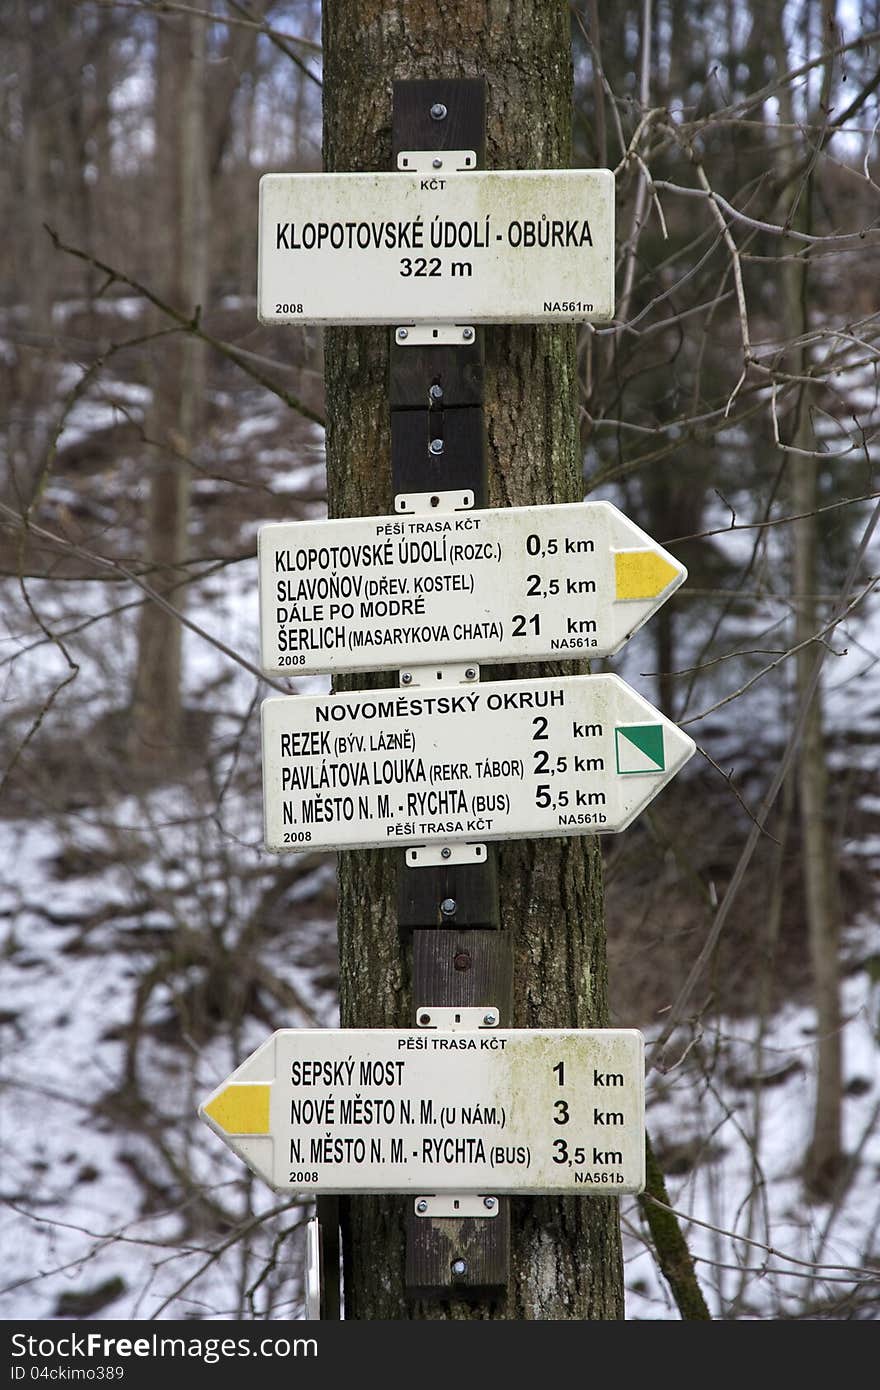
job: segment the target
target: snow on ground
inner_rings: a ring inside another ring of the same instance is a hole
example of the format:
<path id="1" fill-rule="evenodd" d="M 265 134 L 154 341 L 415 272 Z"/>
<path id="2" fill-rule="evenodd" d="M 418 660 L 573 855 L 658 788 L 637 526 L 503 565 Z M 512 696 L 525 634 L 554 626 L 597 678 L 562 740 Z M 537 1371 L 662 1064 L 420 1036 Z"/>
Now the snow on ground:
<path id="1" fill-rule="evenodd" d="M 647 1077 L 646 1122 L 655 1147 L 664 1139 L 684 1148 L 693 1143 L 699 1159 L 683 1176 L 667 1175 L 670 1202 L 685 1218 L 683 1225 L 707 1302 L 716 1316 L 759 1319 L 803 1317 L 806 1280 L 816 1277 L 809 1296 L 818 1315 L 845 1318 L 854 1286 L 876 1279 L 880 1228 L 880 1124 L 880 1079 L 877 1065 L 878 985 L 864 969 L 844 981 L 842 997 L 844 1057 L 844 1144 L 853 1168 L 842 1201 L 805 1204 L 802 1194 L 801 1163 L 808 1144 L 813 1110 L 816 1048 L 813 1012 L 788 1005 L 761 1030 L 755 1021 L 718 1019 L 700 1044 L 705 1072 L 697 1065 Z M 640 1247 L 635 1231 L 644 1229 L 631 1200 L 623 1203 L 624 1228 L 628 1229 L 627 1316 L 650 1319 L 678 1316 L 648 1251 Z M 866 946 L 877 937 L 875 922 L 865 923 L 860 934 Z M 652 1036 L 646 1031 L 646 1051 L 650 1055 Z"/>
<path id="2" fill-rule="evenodd" d="M 335 1026 L 336 997 L 315 963 L 335 929 L 313 895 L 333 877 L 329 859 L 293 886 L 284 903 L 287 931 L 267 934 L 259 959 L 284 990 L 268 1001 L 264 985 L 253 986 L 268 1018 L 248 1012 L 230 1036 L 217 1027 L 174 1032 L 183 990 L 219 967 L 227 981 L 235 977 L 236 943 L 254 919 L 277 863 L 262 851 L 257 708 L 266 687 L 199 634 L 189 630 L 184 641 L 188 699 L 211 707 L 217 775 L 227 788 L 216 813 L 217 786 L 198 776 L 176 786 L 122 795 L 98 805 L 70 801 L 43 815 L 0 819 L 0 928 L 4 942 L 0 1119 L 3 1176 L 1 1317 L 46 1319 L 72 1312 L 66 1295 L 104 1288 L 101 1318 L 238 1317 L 302 1317 L 302 1221 L 309 1211 L 264 1189 L 196 1118 L 198 1103 L 271 1032 L 268 1015 L 290 1026 Z M 847 926 L 847 957 L 860 963 L 844 983 L 845 1136 L 854 1171 L 836 1203 L 805 1204 L 798 1174 L 811 1120 L 816 1047 L 811 1010 L 789 1005 L 765 1022 L 717 1017 L 697 1041 L 682 1032 L 665 1049 L 670 1069 L 647 1076 L 647 1119 L 654 1142 L 698 1152 L 667 1175 L 670 1200 L 681 1213 L 712 1314 L 722 1318 L 849 1317 L 852 1291 L 874 1279 L 880 1257 L 878 1007 L 876 914 Z M 135 592 L 100 584 L 57 586 L 31 581 L 28 593 L 45 623 L 66 638 L 80 669 L 50 713 L 70 737 L 119 705 L 132 661 L 133 627 L 128 609 L 74 633 L 83 620 L 137 599 Z M 781 745 L 788 710 L 780 707 L 781 680 L 766 677 L 718 714 L 701 712 L 748 680 L 771 655 L 724 660 L 699 684 L 687 708 L 688 729 L 721 763 L 759 728 Z M 871 758 L 880 742 L 880 667 L 876 608 L 848 619 L 833 642 L 848 655 L 828 659 L 826 709 L 833 728 L 859 722 Z M 70 671 L 59 649 L 40 639 L 13 583 L 4 581 L 0 678 L 7 709 L 20 728 Z M 256 561 L 248 558 L 192 585 L 186 610 L 195 624 L 257 664 L 258 624 Z M 628 1318 L 673 1321 L 680 1316 L 649 1252 L 635 1199 L 623 1199 Z M 786 648 L 787 604 L 771 595 L 735 633 L 743 651 Z M 647 628 L 609 665 L 652 700 L 653 651 Z M 193 938 L 192 964 L 156 976 L 141 1003 L 135 1080 L 127 1045 L 142 983 L 175 944 Z M 690 619 L 685 590 L 676 601 L 683 631 L 682 666 L 708 636 L 709 618 Z M 880 835 L 851 846 L 872 873 L 880 862 Z M 215 1255 L 219 1226 L 232 1233 L 237 1221 L 252 1222 L 246 1234 Z M 730 533 L 720 542 L 749 558 L 752 533 Z M 258 447 L 263 420 L 255 413 L 248 428 L 248 447 Z M 289 684 L 297 692 L 328 688 L 321 677 Z M 148 1093 L 152 1112 L 145 1119 L 137 1091 Z M 877 1317 L 878 1297 L 857 1316 Z"/>

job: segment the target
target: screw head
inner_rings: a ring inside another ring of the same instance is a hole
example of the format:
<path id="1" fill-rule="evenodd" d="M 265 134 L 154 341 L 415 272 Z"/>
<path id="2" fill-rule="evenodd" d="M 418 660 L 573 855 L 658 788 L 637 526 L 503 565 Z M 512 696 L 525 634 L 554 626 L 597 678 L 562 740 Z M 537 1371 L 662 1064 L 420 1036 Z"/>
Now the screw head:
<path id="1" fill-rule="evenodd" d="M 435 157 L 432 161 L 432 167 L 436 169 L 440 169 L 443 165 L 443 161 L 439 157 Z"/>
<path id="2" fill-rule="evenodd" d="M 497 1016 L 493 1013 L 486 1013 L 483 1017 L 483 1023 L 486 1025 L 494 1025 L 497 1021 Z"/>
<path id="3" fill-rule="evenodd" d="M 428 1205 L 427 1201 L 423 1199 L 416 1202 L 416 1211 L 419 1213 L 423 1213 L 427 1211 Z"/>
<path id="4" fill-rule="evenodd" d="M 397 330 L 397 338 L 400 340 L 406 340 L 408 337 L 408 330 L 402 327 Z"/>
<path id="5" fill-rule="evenodd" d="M 442 103 L 433 103 L 430 109 L 431 118 L 436 121 L 444 119 L 447 115 L 447 107 Z"/>
<path id="6" fill-rule="evenodd" d="M 438 401 L 443 399 L 444 392 L 442 386 L 434 382 L 429 389 L 429 397 L 433 400 Z"/>
<path id="7" fill-rule="evenodd" d="M 426 1026 L 431 1022 L 431 1018 L 430 1014 L 426 1012 L 419 1013 L 418 1021 L 420 1025 Z"/>
<path id="8" fill-rule="evenodd" d="M 465 327 L 462 331 L 462 337 L 464 341 L 469 341 L 473 338 L 474 334 L 473 329 L 469 327 Z"/>
<path id="9" fill-rule="evenodd" d="M 462 1277 L 467 1274 L 468 1269 L 468 1265 L 466 1260 L 462 1258 L 456 1258 L 451 1265 L 451 1271 L 454 1276 L 458 1277 Z"/>
<path id="10" fill-rule="evenodd" d="M 445 916 L 453 916 L 457 909 L 457 904 L 455 900 L 451 898 L 445 898 L 440 905 L 440 911 Z"/>
<path id="11" fill-rule="evenodd" d="M 477 675 L 477 669 L 474 667 L 467 667 L 464 673 L 466 680 L 472 680 L 476 679 Z"/>
<path id="12" fill-rule="evenodd" d="M 486 1196 L 483 1202 L 485 1208 L 490 1210 L 494 1208 L 496 1204 L 496 1200 L 494 1197 L 490 1197 Z"/>
<path id="13" fill-rule="evenodd" d="M 469 952 L 465 951 L 459 951 L 453 957 L 453 966 L 456 971 L 465 971 L 471 967 L 471 957 Z"/>
<path id="14" fill-rule="evenodd" d="M 451 856 L 451 849 L 448 847 L 443 847 L 441 850 L 441 858 L 445 859 L 449 859 Z"/>
<path id="15" fill-rule="evenodd" d="M 400 683 L 403 685 L 409 685 L 412 681 L 412 677 L 411 673 L 407 671 L 403 671 L 400 675 Z"/>
<path id="16" fill-rule="evenodd" d="M 444 448 L 444 443 L 442 439 L 436 438 L 430 441 L 429 446 L 429 452 L 433 455 L 438 455 L 442 453 Z"/>

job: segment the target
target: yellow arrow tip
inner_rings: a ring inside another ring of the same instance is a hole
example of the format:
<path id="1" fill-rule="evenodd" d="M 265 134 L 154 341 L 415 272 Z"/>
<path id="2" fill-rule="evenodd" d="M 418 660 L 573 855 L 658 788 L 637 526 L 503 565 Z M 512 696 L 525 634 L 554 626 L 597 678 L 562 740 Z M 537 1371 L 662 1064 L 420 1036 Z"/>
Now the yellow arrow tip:
<path id="1" fill-rule="evenodd" d="M 232 1084 L 227 1086 L 201 1108 L 213 1121 L 228 1134 L 269 1134 L 269 1104 L 270 1084 L 258 1084 Z"/>
<path id="2" fill-rule="evenodd" d="M 682 567 L 669 561 L 662 555 L 652 550 L 615 552 L 615 597 L 618 601 L 651 599 L 659 596 L 673 581 L 682 575 Z"/>

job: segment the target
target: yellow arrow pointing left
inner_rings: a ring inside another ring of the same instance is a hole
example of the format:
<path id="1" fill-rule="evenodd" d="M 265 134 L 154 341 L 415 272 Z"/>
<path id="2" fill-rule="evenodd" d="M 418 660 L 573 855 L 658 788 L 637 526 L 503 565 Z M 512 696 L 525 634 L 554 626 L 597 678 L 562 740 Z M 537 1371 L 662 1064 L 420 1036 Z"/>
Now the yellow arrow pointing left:
<path id="1" fill-rule="evenodd" d="M 210 1116 L 228 1135 L 252 1135 L 269 1133 L 269 1106 L 270 1084 L 230 1084 L 203 1106 L 204 1113 Z"/>
<path id="2" fill-rule="evenodd" d="M 615 551 L 615 600 L 645 600 L 657 597 L 676 579 L 683 576 L 683 567 L 671 562 L 662 555 L 653 550 Z"/>

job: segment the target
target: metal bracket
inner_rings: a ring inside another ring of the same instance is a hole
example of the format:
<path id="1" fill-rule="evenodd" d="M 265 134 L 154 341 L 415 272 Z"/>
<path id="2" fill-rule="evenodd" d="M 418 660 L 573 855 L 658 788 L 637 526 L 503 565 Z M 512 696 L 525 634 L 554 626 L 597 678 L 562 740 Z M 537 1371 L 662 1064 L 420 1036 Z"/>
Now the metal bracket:
<path id="1" fill-rule="evenodd" d="M 484 335 L 471 323 L 426 324 L 402 319 L 390 338 L 390 371 L 392 492 L 400 499 L 428 491 L 428 515 L 442 504 L 430 502 L 440 488 L 474 495 L 473 507 L 489 506 L 484 409 Z M 405 848 L 405 867 L 425 867 L 424 874 L 400 873 L 398 920 L 413 929 L 413 997 L 433 1002 L 422 1011 L 436 1017 L 435 999 L 445 1009 L 458 999 L 460 1012 L 490 997 L 509 1015 L 513 956 L 505 933 L 472 928 L 497 926 L 499 914 L 495 857 L 485 845 L 440 843 Z M 428 1195 L 416 1197 L 413 1210 L 407 1213 L 406 1283 L 408 1296 L 419 1299 L 493 1297 L 510 1279 L 510 1201 L 480 1194 Z M 451 171 L 462 161 L 466 171 L 486 166 L 486 79 L 397 80 L 393 85 L 392 151 L 394 168 L 415 171 L 411 181 L 443 182 L 448 173 L 447 193 L 456 181 Z M 438 682 L 437 668 L 409 672 L 405 685 Z M 440 670 L 438 680 L 461 679 L 457 672 Z M 474 681 L 480 672 L 468 667 L 464 679 Z M 469 968 L 454 966 L 456 954 Z M 429 449 L 438 437 L 445 447 Z M 454 499 L 447 504 L 452 512 L 460 506 Z M 423 349 L 409 354 L 406 346 Z"/>
<path id="2" fill-rule="evenodd" d="M 427 868 L 486 862 L 486 846 L 482 844 L 456 844 L 452 845 L 430 845 L 408 848 L 404 857 L 407 868 Z"/>
<path id="3" fill-rule="evenodd" d="M 417 515 L 427 515 L 433 512 L 453 512 L 474 508 L 474 491 L 463 490 L 461 491 L 439 491 L 396 495 L 394 501 L 394 510 L 396 514 Z"/>
<path id="4" fill-rule="evenodd" d="M 406 150 L 398 152 L 397 161 L 398 170 L 410 172 L 426 173 L 475 170 L 477 166 L 477 158 L 475 150 L 421 150 L 417 151 Z"/>
<path id="5" fill-rule="evenodd" d="M 472 684 L 479 680 L 480 668 L 476 663 L 455 663 L 442 665 L 422 666 L 412 666 L 399 673 L 399 682 L 402 686 L 420 688 L 442 684 Z"/>
<path id="6" fill-rule="evenodd" d="M 431 1196 L 420 1196 L 415 1201 L 414 1208 L 416 1216 L 446 1219 L 466 1217 L 496 1217 L 500 1209 L 497 1197 L 466 1194 L 442 1194 Z M 493 1006 L 472 1007 L 424 1006 L 416 1010 L 417 1025 L 424 1028 L 443 1028 L 453 1031 L 473 1031 L 498 1026 L 499 1010 Z"/>
<path id="7" fill-rule="evenodd" d="M 413 323 L 395 328 L 395 340 L 398 345 L 411 347 L 440 346 L 457 346 L 474 343 L 475 331 L 473 325 Z"/>
<path id="8" fill-rule="evenodd" d="M 414 1209 L 416 1216 L 424 1218 L 439 1218 L 470 1217 L 489 1218 L 499 1215 L 499 1203 L 497 1197 L 472 1194 L 442 1194 L 440 1195 L 426 1195 L 415 1198 Z"/>
<path id="9" fill-rule="evenodd" d="M 314 1216 L 307 1222 L 306 1233 L 305 1320 L 321 1320 L 321 1292 L 322 1288 L 320 1227 L 318 1217 Z"/>
<path id="10" fill-rule="evenodd" d="M 480 1031 L 490 1028 L 497 1027 L 500 1015 L 497 1007 L 489 1005 L 475 1006 L 448 1006 L 426 1005 L 416 1009 L 416 1025 L 422 1028 L 440 1028 L 450 1031 Z"/>
<path id="11" fill-rule="evenodd" d="M 484 863 L 486 859 L 486 847 L 482 843 L 443 845 L 438 844 L 414 847 L 406 850 L 405 863 L 408 868 L 442 867 L 458 864 Z M 430 686 L 472 684 L 479 681 L 480 667 L 474 663 L 437 666 L 413 667 L 399 673 L 399 682 L 402 687 L 420 689 Z M 429 494 L 417 494 L 413 497 L 431 496 Z"/>

